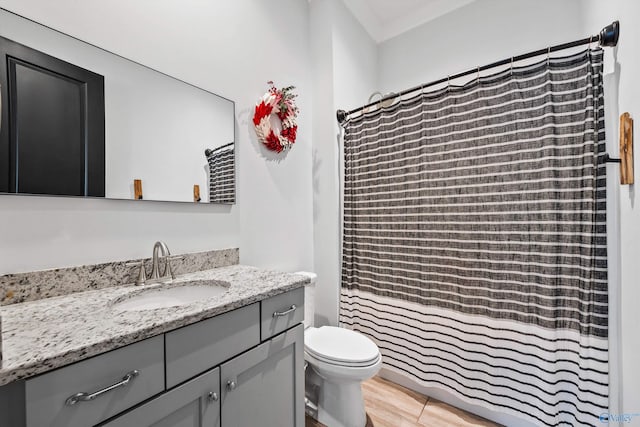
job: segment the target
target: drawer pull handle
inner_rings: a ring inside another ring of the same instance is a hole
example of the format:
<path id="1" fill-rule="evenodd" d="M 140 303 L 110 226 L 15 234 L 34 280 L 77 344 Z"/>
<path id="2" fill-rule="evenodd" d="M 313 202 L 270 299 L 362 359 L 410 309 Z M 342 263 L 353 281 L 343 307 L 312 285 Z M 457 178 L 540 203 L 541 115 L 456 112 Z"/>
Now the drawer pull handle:
<path id="1" fill-rule="evenodd" d="M 208 399 L 211 403 L 212 402 L 218 401 L 219 398 L 217 393 L 213 392 L 209 392 L 208 395 Z"/>
<path id="2" fill-rule="evenodd" d="M 90 401 L 95 399 L 103 394 L 115 389 L 128 385 L 131 380 L 138 376 L 140 372 L 138 370 L 134 370 L 129 372 L 119 381 L 105 388 L 100 390 L 93 393 L 80 392 L 73 395 L 66 399 L 65 403 L 68 407 L 77 404 L 75 403 L 86 401 Z"/>
<path id="3" fill-rule="evenodd" d="M 236 389 L 236 385 L 237 386 L 235 381 L 231 381 L 231 380 L 227 382 L 227 389 L 230 391 L 232 391 Z"/>
<path id="4" fill-rule="evenodd" d="M 289 309 L 282 312 L 275 311 L 273 314 L 273 317 L 280 317 L 285 316 L 293 312 L 297 309 L 297 307 L 294 303 L 294 305 L 291 305 Z"/>

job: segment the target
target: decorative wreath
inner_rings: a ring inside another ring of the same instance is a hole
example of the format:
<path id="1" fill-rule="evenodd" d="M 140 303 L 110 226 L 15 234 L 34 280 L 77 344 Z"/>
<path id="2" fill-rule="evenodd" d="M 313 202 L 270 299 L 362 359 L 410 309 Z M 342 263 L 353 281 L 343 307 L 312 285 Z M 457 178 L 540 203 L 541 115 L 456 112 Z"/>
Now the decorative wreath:
<path id="1" fill-rule="evenodd" d="M 278 90 L 270 80 L 269 82 L 270 88 L 263 96 L 258 104 L 256 104 L 253 121 L 258 138 L 268 149 L 279 153 L 290 148 L 295 142 L 297 134 L 297 125 L 296 120 L 299 110 L 294 101 L 297 95 L 293 93 L 294 86 L 289 86 Z M 271 122 L 271 117 L 274 113 L 281 121 L 281 130 L 278 134 L 272 127 Z"/>

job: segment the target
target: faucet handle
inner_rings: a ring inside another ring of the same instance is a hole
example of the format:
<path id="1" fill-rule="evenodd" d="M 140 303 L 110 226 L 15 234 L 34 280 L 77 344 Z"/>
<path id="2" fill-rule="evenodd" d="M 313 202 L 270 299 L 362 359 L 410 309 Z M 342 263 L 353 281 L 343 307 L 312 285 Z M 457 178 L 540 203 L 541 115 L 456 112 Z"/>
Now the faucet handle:
<path id="1" fill-rule="evenodd" d="M 171 266 L 171 262 L 170 264 L 171 259 L 170 258 L 166 258 L 166 264 L 165 268 L 164 277 L 169 277 L 170 275 L 171 280 L 175 280 L 176 277 Z"/>
<path id="2" fill-rule="evenodd" d="M 147 276 L 146 278 L 145 260 L 140 260 L 142 261 L 138 261 L 125 263 L 125 266 L 139 266 L 140 268 L 135 284 L 138 285 L 144 285 L 146 282 Z"/>
<path id="3" fill-rule="evenodd" d="M 163 273 L 163 277 L 168 277 L 170 276 L 172 280 L 176 280 L 176 276 L 171 265 L 171 261 L 176 260 L 180 260 L 184 259 L 184 255 L 167 255 L 165 258 L 165 268 Z"/>
<path id="4" fill-rule="evenodd" d="M 167 256 L 166 259 L 165 276 L 170 276 L 172 280 L 175 280 L 176 278 L 175 274 L 171 265 L 171 261 L 174 260 L 180 260 L 184 259 L 184 256 L 180 255 L 176 256 Z"/>

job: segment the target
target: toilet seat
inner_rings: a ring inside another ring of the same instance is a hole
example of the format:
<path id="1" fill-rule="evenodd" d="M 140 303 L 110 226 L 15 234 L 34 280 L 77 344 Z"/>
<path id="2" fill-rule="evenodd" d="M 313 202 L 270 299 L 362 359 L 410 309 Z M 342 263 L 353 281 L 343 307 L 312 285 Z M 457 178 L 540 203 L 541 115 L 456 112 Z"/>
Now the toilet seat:
<path id="1" fill-rule="evenodd" d="M 305 332 L 305 351 L 310 355 L 317 360 L 328 364 L 346 367 L 367 367 L 375 364 L 380 360 L 380 355 L 378 347 L 372 340 L 360 333 L 350 330 L 337 327 L 324 326 L 319 328 L 308 328 Z"/>
<path id="2" fill-rule="evenodd" d="M 379 356 L 369 361 L 363 362 L 351 362 L 337 361 L 327 358 L 323 357 L 320 355 L 306 351 L 307 354 L 317 361 L 328 364 L 337 366 L 358 368 L 361 367 L 368 367 L 375 364 L 378 360 Z"/>

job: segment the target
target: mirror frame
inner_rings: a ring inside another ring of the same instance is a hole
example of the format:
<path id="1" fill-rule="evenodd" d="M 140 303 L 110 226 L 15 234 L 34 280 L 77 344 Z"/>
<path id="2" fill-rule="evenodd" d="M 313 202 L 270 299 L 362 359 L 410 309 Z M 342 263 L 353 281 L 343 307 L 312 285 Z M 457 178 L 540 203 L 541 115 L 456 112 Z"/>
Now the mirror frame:
<path id="1" fill-rule="evenodd" d="M 237 148 L 235 144 L 237 143 L 236 103 L 235 101 L 204 88 L 174 76 L 102 47 L 27 17 L 0 6 L 0 13 L 4 12 L 39 26 L 106 53 L 173 80 L 224 100 L 230 102 L 232 106 L 233 124 L 234 166 L 234 203 L 206 202 L 197 202 L 177 200 L 144 199 L 138 200 L 134 198 L 114 198 L 95 196 L 74 196 L 55 194 L 45 194 L 23 193 L 0 192 L 0 197 L 9 196 L 46 197 L 71 199 L 80 200 L 84 199 L 97 200 L 119 201 L 142 202 L 177 203 L 184 205 L 198 205 L 231 206 L 237 203 Z M 2 113 L 2 109 L 7 107 L 2 103 L 2 99 L 0 96 L 0 114 Z M 224 143 L 220 146 L 231 145 L 228 143 Z M 21 43 L 18 39 L 14 41 Z M 42 52 L 48 55 L 50 53 Z M 7 37 L 1 34 L 0 36 Z"/>

